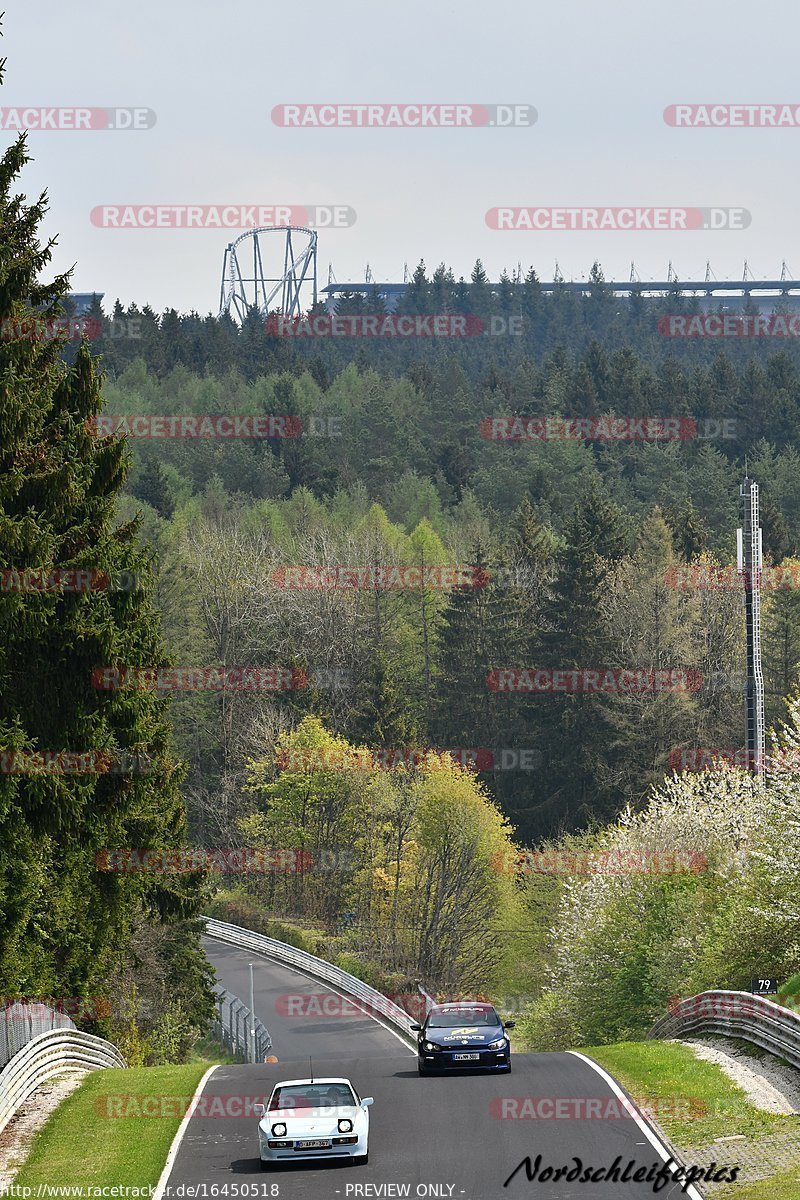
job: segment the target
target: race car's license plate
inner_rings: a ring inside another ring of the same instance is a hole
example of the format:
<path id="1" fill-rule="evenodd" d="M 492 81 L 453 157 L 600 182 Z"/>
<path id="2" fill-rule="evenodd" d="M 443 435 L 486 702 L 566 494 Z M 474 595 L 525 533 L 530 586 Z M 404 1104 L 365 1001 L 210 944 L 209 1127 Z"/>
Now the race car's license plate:
<path id="1" fill-rule="evenodd" d="M 480 1059 L 480 1055 L 477 1053 L 457 1053 L 453 1055 L 454 1061 L 476 1061 Z"/>
<path id="2" fill-rule="evenodd" d="M 310 1139 L 308 1140 L 301 1140 L 295 1141 L 294 1145 L 295 1149 L 328 1148 L 332 1147 L 330 1140 L 324 1139 Z"/>

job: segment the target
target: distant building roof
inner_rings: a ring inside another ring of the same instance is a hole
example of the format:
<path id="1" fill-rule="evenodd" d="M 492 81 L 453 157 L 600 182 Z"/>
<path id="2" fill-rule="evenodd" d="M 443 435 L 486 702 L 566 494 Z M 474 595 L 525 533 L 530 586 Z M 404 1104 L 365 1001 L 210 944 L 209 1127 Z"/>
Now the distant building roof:
<path id="1" fill-rule="evenodd" d="M 94 292 L 89 293 L 69 293 L 68 297 L 74 306 L 76 316 L 81 315 L 89 310 L 95 298 L 101 302 L 105 293 Z"/>

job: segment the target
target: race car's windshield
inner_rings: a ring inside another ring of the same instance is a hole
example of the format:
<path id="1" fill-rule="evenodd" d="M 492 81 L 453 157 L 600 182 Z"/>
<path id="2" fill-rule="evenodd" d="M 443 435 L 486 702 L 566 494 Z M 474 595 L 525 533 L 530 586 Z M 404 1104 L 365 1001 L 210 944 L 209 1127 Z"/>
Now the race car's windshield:
<path id="1" fill-rule="evenodd" d="M 298 1110 L 336 1108 L 344 1106 L 354 1106 L 356 1102 L 351 1089 L 345 1084 L 299 1084 L 288 1086 L 278 1086 L 270 1100 L 269 1111 L 292 1109 Z"/>
<path id="2" fill-rule="evenodd" d="M 426 1028 L 452 1028 L 469 1025 L 482 1027 L 499 1025 L 501 1023 L 498 1015 L 494 1009 L 490 1007 L 473 1009 L 455 1009 L 431 1013 Z"/>

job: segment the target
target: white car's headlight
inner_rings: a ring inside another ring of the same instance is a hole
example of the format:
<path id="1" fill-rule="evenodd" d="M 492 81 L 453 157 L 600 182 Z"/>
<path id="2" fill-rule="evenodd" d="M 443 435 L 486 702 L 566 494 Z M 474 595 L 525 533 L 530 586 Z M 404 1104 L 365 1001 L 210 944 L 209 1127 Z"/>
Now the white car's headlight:
<path id="1" fill-rule="evenodd" d="M 506 1043 L 506 1039 L 504 1037 L 490 1043 L 488 1048 L 493 1049 L 499 1049 L 505 1047 Z"/>
<path id="2" fill-rule="evenodd" d="M 338 1119 L 338 1131 L 341 1133 L 348 1133 L 352 1131 L 353 1127 L 353 1122 L 349 1119 Z"/>
<path id="3" fill-rule="evenodd" d="M 271 1126 L 271 1132 L 274 1137 L 281 1138 L 286 1134 L 286 1123 L 276 1123 Z"/>

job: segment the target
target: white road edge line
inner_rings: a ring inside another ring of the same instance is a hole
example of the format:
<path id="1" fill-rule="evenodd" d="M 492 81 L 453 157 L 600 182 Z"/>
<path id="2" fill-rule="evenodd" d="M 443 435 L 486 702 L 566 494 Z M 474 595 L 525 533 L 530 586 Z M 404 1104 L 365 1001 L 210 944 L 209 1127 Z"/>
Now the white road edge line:
<path id="1" fill-rule="evenodd" d="M 190 1120 L 194 1112 L 207 1081 L 219 1064 L 214 1064 L 207 1070 L 200 1081 L 173 1140 L 163 1169 L 153 1194 L 152 1200 L 162 1200 L 176 1157 Z"/>
<path id="2" fill-rule="evenodd" d="M 339 991 L 329 983 L 322 981 L 292 965 L 290 969 L 304 978 L 309 980 L 326 989 L 352 1004 L 358 1006 L 360 1011 L 380 1025 L 388 1032 L 397 1038 L 408 1051 L 410 1056 L 417 1057 L 416 1051 L 409 1048 L 409 1041 L 401 1034 L 362 1007 L 360 1001 L 353 997 Z M 255 950 L 250 950 L 249 953 L 256 953 L 275 965 L 286 966 L 277 959 L 272 957 L 263 951 Z M 221 937 L 217 937 L 206 932 L 205 936 L 222 942 L 236 949 L 244 949 Z M 161 1200 L 158 1196 L 152 1200 Z"/>
<path id="3" fill-rule="evenodd" d="M 623 1101 L 626 1106 L 636 1107 L 630 1099 L 626 1097 L 612 1076 L 601 1066 L 593 1060 L 577 1051 L 566 1051 L 580 1059 L 598 1073 L 610 1087 L 618 1099 Z M 651 1144 L 662 1157 L 663 1162 L 676 1161 L 658 1138 L 655 1132 L 647 1123 L 641 1114 L 632 1112 L 631 1116 Z M 694 1184 L 690 1184 L 688 1190 L 681 1193 L 693 1200 L 704 1200 Z M 676 1166 L 682 1165 L 676 1162 Z"/>

